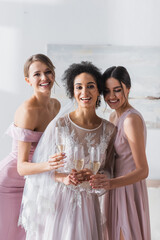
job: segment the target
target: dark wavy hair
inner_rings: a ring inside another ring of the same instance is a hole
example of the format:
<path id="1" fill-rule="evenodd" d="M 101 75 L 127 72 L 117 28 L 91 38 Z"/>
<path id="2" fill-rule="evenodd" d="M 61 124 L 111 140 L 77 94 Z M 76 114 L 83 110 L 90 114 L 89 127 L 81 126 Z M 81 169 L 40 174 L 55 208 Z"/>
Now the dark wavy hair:
<path id="1" fill-rule="evenodd" d="M 122 66 L 113 66 L 109 68 L 103 73 L 102 77 L 103 83 L 103 94 L 105 97 L 105 84 L 108 79 L 112 77 L 119 81 L 120 84 L 123 90 L 122 82 L 124 85 L 125 83 L 126 88 L 130 89 L 131 87 L 131 81 L 130 76 L 126 68 Z"/>
<path id="2" fill-rule="evenodd" d="M 76 76 L 82 73 L 87 73 L 91 75 L 94 79 L 97 85 L 97 86 L 99 93 L 100 94 L 101 94 L 103 89 L 102 76 L 100 69 L 98 68 L 90 62 L 86 61 L 82 61 L 81 63 L 77 63 L 71 64 L 67 70 L 66 69 L 63 75 L 62 80 L 64 84 L 66 90 L 67 96 L 71 99 L 73 99 L 74 95 L 74 81 Z M 96 106 L 100 106 L 100 100 L 98 100 Z"/>

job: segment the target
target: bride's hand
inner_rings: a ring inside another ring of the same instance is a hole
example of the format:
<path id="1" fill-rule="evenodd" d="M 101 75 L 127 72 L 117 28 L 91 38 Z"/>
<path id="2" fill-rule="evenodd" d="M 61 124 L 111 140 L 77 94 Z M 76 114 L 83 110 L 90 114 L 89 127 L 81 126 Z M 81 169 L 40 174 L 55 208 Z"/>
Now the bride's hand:
<path id="1" fill-rule="evenodd" d="M 83 181 L 89 181 L 91 176 L 93 175 L 93 173 L 90 169 L 86 168 L 82 170 L 83 177 Z"/>
<path id="2" fill-rule="evenodd" d="M 57 169 L 64 166 L 65 161 L 64 160 L 66 157 L 65 153 L 57 153 L 49 157 L 49 159 L 46 163 L 47 167 L 46 165 L 48 171 Z"/>
<path id="3" fill-rule="evenodd" d="M 76 170 L 73 169 L 71 173 L 65 177 L 64 176 L 63 183 L 66 185 L 70 185 L 71 184 L 76 186 L 79 182 L 77 178 L 75 176 Z"/>
<path id="4" fill-rule="evenodd" d="M 63 179 L 63 183 L 66 185 L 71 185 L 71 184 L 76 186 L 78 183 L 77 181 L 72 179 L 71 175 L 70 174 Z"/>
<path id="5" fill-rule="evenodd" d="M 72 174 L 73 179 L 77 180 L 79 182 L 77 183 L 82 183 L 84 181 L 89 181 L 90 180 L 90 176 L 93 175 L 92 171 L 89 169 L 86 168 L 79 171 L 77 171 L 74 169 L 72 170 L 73 176 Z"/>
<path id="6" fill-rule="evenodd" d="M 65 173 L 60 173 L 56 171 L 55 170 L 54 177 L 55 181 L 58 182 L 62 183 L 66 185 L 71 185 L 71 184 L 76 186 L 78 183 L 77 179 L 74 178 L 74 170 L 72 170 L 69 174 Z"/>

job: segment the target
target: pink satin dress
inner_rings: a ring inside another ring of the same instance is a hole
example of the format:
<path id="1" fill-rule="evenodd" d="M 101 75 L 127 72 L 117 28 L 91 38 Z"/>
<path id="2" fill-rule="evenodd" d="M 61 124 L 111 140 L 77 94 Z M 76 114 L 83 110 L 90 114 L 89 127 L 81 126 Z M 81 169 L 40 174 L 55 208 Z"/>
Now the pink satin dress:
<path id="1" fill-rule="evenodd" d="M 120 240 L 120 231 L 122 231 L 125 240 L 151 240 L 150 229 L 149 207 L 148 202 L 148 196 L 146 184 L 146 180 L 142 180 L 133 184 L 117 188 L 110 191 L 109 198 L 108 216 L 109 234 L 109 240 Z M 118 120 L 117 125 L 118 130 L 115 142 L 115 148 L 117 155 L 115 165 L 115 177 L 119 177 L 129 173 L 135 169 L 135 165 L 129 144 L 126 136 L 124 130 L 123 124 L 126 117 L 130 114 L 137 114 L 142 119 L 144 126 L 144 138 L 146 142 L 146 127 L 143 119 L 141 115 L 136 109 L 130 108 L 123 113 Z"/>
<path id="2" fill-rule="evenodd" d="M 18 145 L 18 141 L 32 142 L 31 146 L 31 150 L 29 156 L 29 161 L 31 161 L 32 156 L 36 146 L 43 132 L 38 132 L 30 130 L 17 127 L 12 123 L 8 129 L 7 134 L 13 138 L 12 146 L 12 150 L 10 154 L 4 159 L 0 161 L 0 240 L 25 240 L 25 233 L 24 229 L 18 226 L 18 221 L 23 191 L 25 179 L 19 175 L 17 171 L 17 167 Z"/>

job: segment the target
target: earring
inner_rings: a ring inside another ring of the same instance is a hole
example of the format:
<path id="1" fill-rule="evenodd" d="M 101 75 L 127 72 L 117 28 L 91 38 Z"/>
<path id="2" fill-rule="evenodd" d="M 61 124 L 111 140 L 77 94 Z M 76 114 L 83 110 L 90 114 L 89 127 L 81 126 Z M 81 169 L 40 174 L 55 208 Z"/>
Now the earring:
<path id="1" fill-rule="evenodd" d="M 97 99 L 96 103 L 96 107 L 100 106 L 101 100 L 101 96 L 98 96 Z"/>

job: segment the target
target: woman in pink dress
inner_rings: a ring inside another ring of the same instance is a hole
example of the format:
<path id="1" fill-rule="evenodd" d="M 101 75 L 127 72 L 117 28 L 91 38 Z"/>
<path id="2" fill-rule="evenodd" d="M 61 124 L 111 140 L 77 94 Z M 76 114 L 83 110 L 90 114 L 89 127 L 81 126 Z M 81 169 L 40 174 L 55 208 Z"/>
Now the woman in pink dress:
<path id="1" fill-rule="evenodd" d="M 110 117 L 110 121 L 116 125 L 118 130 L 115 142 L 116 158 L 114 172 L 114 179 L 108 179 L 103 175 L 92 176 L 91 184 L 93 188 L 97 188 L 102 187 L 109 191 L 109 200 L 106 196 L 106 201 L 109 205 L 106 213 L 107 219 L 109 240 L 151 240 L 150 231 L 150 225 L 149 214 L 148 197 L 146 183 L 145 179 L 148 175 L 148 167 L 145 150 L 146 140 L 146 127 L 143 118 L 140 113 L 129 104 L 128 97 L 131 86 L 130 76 L 124 67 L 118 66 L 120 67 L 112 67 L 106 70 L 103 75 L 104 85 L 104 96 L 105 100 L 111 108 L 115 110 Z"/>
<path id="2" fill-rule="evenodd" d="M 99 163 L 95 156 L 95 163 L 98 163 L 101 173 L 110 172 L 112 163 L 110 160 L 114 152 L 113 144 L 115 135 L 115 128 L 113 124 L 97 116 L 96 109 L 100 103 L 99 97 L 102 90 L 101 86 L 102 84 L 100 71 L 92 64 L 88 62 L 84 62 L 77 64 L 73 64 L 66 70 L 63 78 L 67 92 L 70 98 L 75 100 L 77 105 L 74 110 L 70 111 L 66 114 L 62 114 L 60 118 L 56 117 L 48 126 L 39 142 L 33 157 L 33 162 L 42 162 L 46 161 L 51 152 L 55 152 L 57 145 L 65 146 L 66 160 L 65 166 L 57 171 L 44 173 L 30 176 L 26 180 L 24 193 L 22 202 L 21 223 L 27 231 L 26 240 L 31 240 L 35 239 L 42 240 L 102 240 L 101 214 L 99 204 L 98 195 L 105 192 L 103 189 L 98 191 L 92 190 L 89 183 L 87 174 L 92 168 L 90 155 L 92 147 L 100 153 Z M 63 131 L 61 142 L 56 142 L 56 129 Z M 74 153 L 79 148 L 82 152 L 77 153 L 76 159 Z M 84 167 L 80 172 L 79 170 Z"/>
<path id="3" fill-rule="evenodd" d="M 57 114 L 60 108 L 60 104 L 57 100 L 50 97 L 51 93 L 51 89 L 54 83 L 55 79 L 54 66 L 48 57 L 42 54 L 37 54 L 30 57 L 24 65 L 24 73 L 26 82 L 33 87 L 33 94 L 31 98 L 23 103 L 17 110 L 15 114 L 14 121 L 7 130 L 8 135 L 13 138 L 12 151 L 7 157 L 0 162 L 0 238 L 4 240 L 25 240 L 25 230 L 18 226 L 18 219 L 19 215 L 24 184 L 24 175 L 39 173 L 52 170 L 52 169 L 63 166 L 63 162 L 58 162 L 65 157 L 60 154 L 54 154 L 46 163 L 31 163 L 32 156 L 36 146 L 44 130 L 49 123 Z"/>

